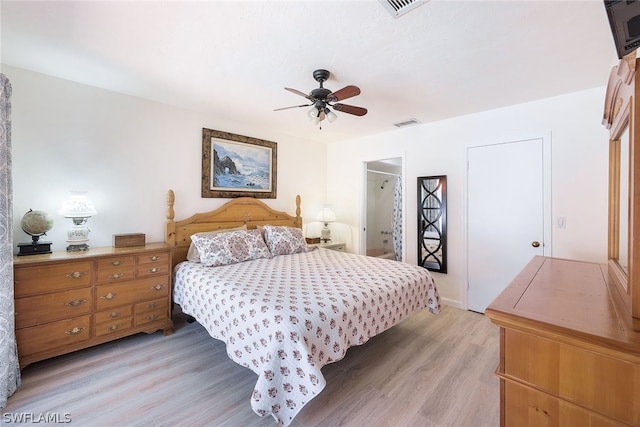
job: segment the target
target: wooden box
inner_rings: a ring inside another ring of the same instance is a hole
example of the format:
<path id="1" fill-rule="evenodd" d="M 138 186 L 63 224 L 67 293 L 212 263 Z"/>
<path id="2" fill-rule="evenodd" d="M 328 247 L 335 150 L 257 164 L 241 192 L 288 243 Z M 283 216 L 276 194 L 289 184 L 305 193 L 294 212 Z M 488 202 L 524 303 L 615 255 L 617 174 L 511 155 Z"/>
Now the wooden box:
<path id="1" fill-rule="evenodd" d="M 320 237 L 306 237 L 306 243 L 309 244 L 316 244 L 321 243 L 321 241 Z"/>
<path id="2" fill-rule="evenodd" d="M 113 247 L 117 248 L 126 247 L 145 246 L 145 234 L 139 233 L 132 233 L 128 234 L 113 234 Z"/>

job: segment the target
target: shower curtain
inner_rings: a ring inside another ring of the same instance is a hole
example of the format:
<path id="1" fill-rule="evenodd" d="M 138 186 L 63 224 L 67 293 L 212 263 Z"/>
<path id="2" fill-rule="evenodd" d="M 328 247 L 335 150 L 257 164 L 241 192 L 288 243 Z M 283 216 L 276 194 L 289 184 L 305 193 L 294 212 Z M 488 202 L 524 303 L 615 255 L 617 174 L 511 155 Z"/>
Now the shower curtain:
<path id="1" fill-rule="evenodd" d="M 401 177 L 397 177 L 395 185 L 392 224 L 393 246 L 396 261 L 402 261 L 402 186 Z"/>
<path id="2" fill-rule="evenodd" d="M 15 336 L 14 317 L 13 259 L 13 227 L 11 142 L 11 85 L 5 74 L 0 74 L 0 148 L 0 409 L 5 407 L 9 396 L 13 394 L 20 385 L 21 381 Z"/>

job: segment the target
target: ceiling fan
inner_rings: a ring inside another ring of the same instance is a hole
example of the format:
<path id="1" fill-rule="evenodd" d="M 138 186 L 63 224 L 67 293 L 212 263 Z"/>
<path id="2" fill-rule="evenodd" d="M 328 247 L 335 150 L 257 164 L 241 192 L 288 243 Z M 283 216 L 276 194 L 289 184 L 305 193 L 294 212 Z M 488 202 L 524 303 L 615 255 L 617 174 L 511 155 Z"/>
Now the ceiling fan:
<path id="1" fill-rule="evenodd" d="M 339 101 L 359 95 L 361 92 L 357 86 L 349 85 L 337 91 L 333 92 L 323 87 L 323 83 L 330 77 L 330 72 L 323 69 L 318 69 L 313 72 L 313 78 L 319 82 L 319 88 L 313 89 L 308 95 L 295 89 L 285 87 L 285 89 L 291 92 L 304 97 L 312 103 L 275 109 L 274 111 L 278 111 L 293 108 L 313 106 L 308 112 L 308 115 L 314 124 L 320 124 L 326 118 L 329 122 L 333 122 L 338 116 L 328 107 L 332 107 L 334 110 L 358 116 L 363 116 L 367 113 L 367 109 L 360 107 L 339 103 Z"/>

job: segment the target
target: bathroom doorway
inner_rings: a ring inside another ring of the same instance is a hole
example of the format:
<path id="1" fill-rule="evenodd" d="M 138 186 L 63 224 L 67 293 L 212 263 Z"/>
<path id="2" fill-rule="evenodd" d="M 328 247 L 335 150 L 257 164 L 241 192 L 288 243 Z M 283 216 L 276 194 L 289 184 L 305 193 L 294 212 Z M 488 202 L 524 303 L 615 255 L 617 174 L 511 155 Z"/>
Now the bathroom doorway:
<path id="1" fill-rule="evenodd" d="M 361 252 L 367 255 L 397 260 L 403 260 L 402 248 L 403 244 L 403 224 L 402 209 L 404 205 L 402 183 L 402 158 L 391 158 L 365 162 L 366 177 L 365 206 L 365 222 L 362 239 L 364 250 Z"/>

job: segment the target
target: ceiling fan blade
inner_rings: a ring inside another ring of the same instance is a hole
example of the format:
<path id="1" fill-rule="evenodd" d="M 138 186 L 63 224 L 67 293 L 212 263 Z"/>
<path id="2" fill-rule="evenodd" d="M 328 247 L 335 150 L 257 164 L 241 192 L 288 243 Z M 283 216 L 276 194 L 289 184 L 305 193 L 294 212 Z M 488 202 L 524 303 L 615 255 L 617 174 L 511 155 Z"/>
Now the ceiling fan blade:
<path id="1" fill-rule="evenodd" d="M 274 110 L 274 111 L 278 111 L 295 108 L 305 107 L 309 106 L 314 105 L 313 103 L 311 104 L 298 105 L 294 106 L 286 107 L 275 109 Z"/>
<path id="2" fill-rule="evenodd" d="M 310 100 L 313 100 L 310 96 L 298 90 L 290 88 L 285 87 L 285 90 L 287 90 L 291 92 L 304 97 Z"/>
<path id="3" fill-rule="evenodd" d="M 333 104 L 332 106 L 334 110 L 358 116 L 363 116 L 367 113 L 367 109 L 360 107 L 342 104 L 336 103 L 338 104 Z"/>
<path id="4" fill-rule="evenodd" d="M 357 86 L 349 85 L 339 90 L 334 92 L 327 96 L 327 98 L 330 102 L 334 102 L 342 100 L 359 95 L 361 92 Z"/>

